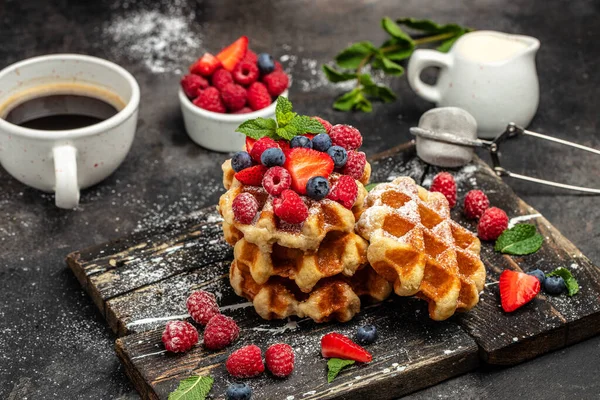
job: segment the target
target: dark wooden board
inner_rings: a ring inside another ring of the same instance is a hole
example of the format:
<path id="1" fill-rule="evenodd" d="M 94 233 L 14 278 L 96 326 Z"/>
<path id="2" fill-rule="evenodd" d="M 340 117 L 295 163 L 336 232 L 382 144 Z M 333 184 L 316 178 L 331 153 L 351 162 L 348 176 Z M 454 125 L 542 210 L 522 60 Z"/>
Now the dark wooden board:
<path id="1" fill-rule="evenodd" d="M 292 344 L 298 353 L 297 370 L 286 380 L 273 380 L 267 374 L 251 381 L 258 398 L 310 399 L 317 398 L 394 398 L 475 368 L 479 360 L 489 364 L 506 365 L 518 363 L 597 334 L 600 330 L 600 271 L 548 222 L 524 202 L 479 159 L 453 173 L 457 179 L 459 204 L 453 211 L 453 218 L 474 231 L 476 226 L 462 217 L 462 200 L 469 189 L 478 188 L 487 192 L 492 204 L 507 211 L 509 217 L 530 216 L 530 220 L 547 239 L 538 253 L 520 258 L 494 253 L 492 243 L 483 243 L 481 256 L 487 268 L 488 278 L 478 306 L 469 313 L 457 315 L 445 322 L 433 322 L 428 319 L 425 305 L 419 300 L 394 297 L 382 305 L 367 306 L 353 321 L 345 324 L 315 324 L 308 320 L 264 321 L 256 315 L 250 303 L 236 296 L 228 284 L 228 266 L 232 257 L 231 250 L 222 240 L 219 217 L 213 206 L 167 225 L 69 255 L 66 261 L 114 330 L 121 338 L 117 340 L 116 350 L 130 377 L 144 398 L 166 399 L 180 379 L 196 373 L 210 373 L 215 379 L 214 398 L 220 398 L 230 380 L 222 364 L 233 349 L 249 343 L 256 343 L 264 350 L 271 343 L 282 341 Z M 197 287 L 216 293 L 224 313 L 233 317 L 242 329 L 241 337 L 233 347 L 217 353 L 204 352 L 200 345 L 184 355 L 165 354 L 159 339 L 166 320 L 186 317 L 185 298 Z M 500 307 L 497 282 L 500 272 L 507 268 L 525 271 L 539 268 L 547 272 L 559 266 L 569 268 L 580 282 L 582 291 L 573 298 L 540 295 L 531 303 L 511 314 L 504 313 Z M 374 353 L 374 362 L 367 366 L 354 366 L 347 370 L 331 384 L 326 384 L 326 366 L 319 354 L 319 339 L 325 333 L 334 330 L 352 334 L 358 325 L 375 322 L 382 338 L 368 349 Z M 438 170 L 423 163 L 408 146 L 400 146 L 372 158 L 372 182 L 388 181 L 399 175 L 409 175 L 426 186 Z"/>

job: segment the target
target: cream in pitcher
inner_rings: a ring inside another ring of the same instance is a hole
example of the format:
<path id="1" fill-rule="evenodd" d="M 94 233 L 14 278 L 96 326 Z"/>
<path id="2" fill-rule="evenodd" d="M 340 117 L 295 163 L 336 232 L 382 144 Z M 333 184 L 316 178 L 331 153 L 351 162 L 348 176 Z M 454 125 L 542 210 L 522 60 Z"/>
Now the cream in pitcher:
<path id="1" fill-rule="evenodd" d="M 539 101 L 539 86 L 535 63 L 535 55 L 539 47 L 539 41 L 533 37 L 506 34 L 492 31 L 475 31 L 464 35 L 459 39 L 448 53 L 421 49 L 415 51 L 409 62 L 408 69 L 409 84 L 417 94 L 441 107 L 451 106 L 463 108 L 475 117 L 478 127 L 478 136 L 486 138 L 492 138 L 501 133 L 510 121 L 522 126 L 527 126 L 535 114 Z M 421 71 L 428 67 L 440 67 L 439 79 L 435 85 L 425 84 L 420 78 Z"/>

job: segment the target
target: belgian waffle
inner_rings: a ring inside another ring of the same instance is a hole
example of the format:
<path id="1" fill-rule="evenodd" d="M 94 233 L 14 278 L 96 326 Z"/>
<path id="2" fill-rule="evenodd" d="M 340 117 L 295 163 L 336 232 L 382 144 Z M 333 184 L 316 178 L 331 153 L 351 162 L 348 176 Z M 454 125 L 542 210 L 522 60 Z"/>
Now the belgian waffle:
<path id="1" fill-rule="evenodd" d="M 485 268 L 479 257 L 480 242 L 473 234 L 451 219 L 448 203 L 443 194 L 430 192 L 416 184 L 410 177 L 400 177 L 389 183 L 379 185 L 372 190 L 365 199 L 364 210 L 357 224 L 357 232 L 370 242 L 367 253 L 368 260 L 372 267 L 383 277 L 394 284 L 394 291 L 401 296 L 410 296 L 415 295 L 426 300 L 429 304 L 429 316 L 435 320 L 443 320 L 453 315 L 455 311 L 466 311 L 477 305 L 485 280 Z"/>

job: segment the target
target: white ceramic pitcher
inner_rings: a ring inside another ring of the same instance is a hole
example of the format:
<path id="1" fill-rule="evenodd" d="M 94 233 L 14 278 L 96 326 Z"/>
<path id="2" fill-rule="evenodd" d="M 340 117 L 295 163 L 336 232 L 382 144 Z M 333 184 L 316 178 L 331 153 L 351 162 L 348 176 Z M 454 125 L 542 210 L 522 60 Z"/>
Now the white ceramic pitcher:
<path id="1" fill-rule="evenodd" d="M 536 38 L 490 31 L 474 31 L 461 36 L 448 53 L 442 53 L 434 50 L 420 49 L 413 53 L 408 66 L 408 80 L 411 87 L 420 97 L 433 102 L 439 107 L 458 107 L 464 109 L 474 116 L 477 122 L 479 137 L 492 138 L 503 132 L 509 122 L 525 127 L 529 124 L 536 112 L 539 101 L 539 86 L 535 63 L 535 56 L 540 44 Z M 428 67 L 440 67 L 440 72 L 436 85 L 428 85 L 420 79 L 421 72 Z"/>

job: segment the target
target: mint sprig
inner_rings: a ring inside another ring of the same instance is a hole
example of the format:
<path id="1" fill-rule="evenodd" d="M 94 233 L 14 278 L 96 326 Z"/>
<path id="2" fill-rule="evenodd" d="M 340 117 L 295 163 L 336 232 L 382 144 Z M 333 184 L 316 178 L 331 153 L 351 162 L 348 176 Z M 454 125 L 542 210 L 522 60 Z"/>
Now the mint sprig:
<path id="1" fill-rule="evenodd" d="M 573 296 L 579 292 L 579 286 L 577 280 L 574 278 L 569 270 L 563 267 L 559 267 L 545 276 L 559 276 L 563 278 L 565 282 L 568 292 L 568 296 Z"/>
<path id="2" fill-rule="evenodd" d="M 182 380 L 181 380 L 177 389 L 169 394 L 168 400 L 204 400 L 212 388 L 214 380 L 211 376 L 191 376 Z"/>
<path id="3" fill-rule="evenodd" d="M 336 358 L 330 358 L 327 363 L 328 369 L 328 383 L 331 383 L 337 376 L 342 369 L 347 366 L 354 364 L 356 362 L 353 360 L 347 360 Z"/>
<path id="4" fill-rule="evenodd" d="M 458 38 L 472 29 L 455 24 L 442 25 L 429 20 L 422 20 L 411 18 L 401 18 L 395 21 L 388 17 L 381 19 L 381 27 L 390 36 L 379 48 L 369 41 L 355 42 L 340 52 L 335 58 L 335 66 L 323 64 L 322 69 L 326 77 L 330 82 L 335 83 L 356 80 L 356 87 L 336 98 L 333 107 L 338 110 L 345 111 L 355 110 L 366 112 L 372 111 L 372 100 L 379 100 L 387 103 L 392 102 L 396 99 L 396 95 L 388 86 L 375 83 L 369 73 L 364 71 L 368 65 L 373 69 L 381 70 L 388 76 L 401 76 L 406 72 L 399 62 L 408 59 L 418 46 L 438 43 L 437 51 L 447 52 Z M 417 32 L 417 37 L 413 37 L 402 29 L 403 26 Z"/>
<path id="5" fill-rule="evenodd" d="M 317 134 L 326 132 L 322 124 L 318 121 L 306 116 L 299 115 L 293 111 L 292 103 L 286 97 L 280 96 L 277 99 L 275 114 L 277 119 L 266 119 L 261 117 L 244 122 L 235 130 L 253 139 L 257 140 L 264 137 L 269 137 L 276 140 L 280 139 L 291 140 L 294 136 L 307 133 Z"/>
<path id="6" fill-rule="evenodd" d="M 536 232 L 536 226 L 529 224 L 517 224 L 512 228 L 505 230 L 496 241 L 495 250 L 506 254 L 517 255 L 524 255 L 534 253 L 540 249 L 544 239 L 543 236 Z"/>

